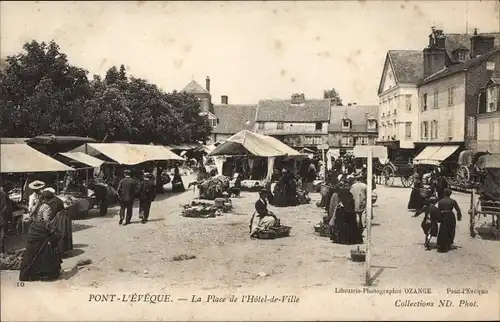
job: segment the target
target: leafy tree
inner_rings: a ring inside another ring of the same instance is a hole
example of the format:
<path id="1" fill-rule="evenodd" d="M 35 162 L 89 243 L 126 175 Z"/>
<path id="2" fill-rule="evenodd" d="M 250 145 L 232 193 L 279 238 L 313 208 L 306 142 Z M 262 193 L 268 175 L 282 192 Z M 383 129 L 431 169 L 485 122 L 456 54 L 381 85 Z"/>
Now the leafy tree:
<path id="1" fill-rule="evenodd" d="M 323 98 L 326 99 L 330 99 L 332 105 L 335 106 L 343 106 L 342 101 L 338 92 L 333 88 L 330 90 L 324 90 Z"/>

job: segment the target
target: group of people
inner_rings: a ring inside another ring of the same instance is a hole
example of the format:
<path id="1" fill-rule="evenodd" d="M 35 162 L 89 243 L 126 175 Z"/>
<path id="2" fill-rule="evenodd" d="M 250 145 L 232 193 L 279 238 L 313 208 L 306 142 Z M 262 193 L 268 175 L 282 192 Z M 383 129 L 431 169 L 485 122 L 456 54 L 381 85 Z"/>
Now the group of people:
<path id="1" fill-rule="evenodd" d="M 27 217 L 22 219 L 30 222 L 27 242 L 21 265 L 19 279 L 22 281 L 45 280 L 55 279 L 60 276 L 62 259 L 67 252 L 73 249 L 72 227 L 71 218 L 72 213 L 75 209 L 75 200 L 70 197 L 63 201 L 55 195 L 55 190 L 50 187 L 46 187 L 45 183 L 37 180 L 30 183 L 29 187 L 32 192 L 27 207 L 19 206 L 28 212 Z M 9 202 L 8 191 L 9 189 L 4 186 L 0 193 L 0 207 L 2 219 L 7 219 L 15 209 L 12 208 L 13 203 Z M 2 235 L 2 252 L 5 252 L 4 239 Z"/>
<path id="2" fill-rule="evenodd" d="M 423 213 L 424 217 L 421 223 L 421 227 L 425 235 L 425 249 L 431 250 L 430 243 L 433 237 L 437 237 L 437 242 L 438 252 L 446 253 L 451 250 L 455 239 L 457 220 L 461 222 L 462 216 L 461 210 L 456 200 L 451 198 L 452 191 L 448 188 L 448 184 L 441 171 L 436 169 L 431 175 L 429 188 L 424 187 L 422 178 L 420 175 L 416 177 L 408 205 L 408 210 L 415 210 L 413 217 L 418 217 Z"/>

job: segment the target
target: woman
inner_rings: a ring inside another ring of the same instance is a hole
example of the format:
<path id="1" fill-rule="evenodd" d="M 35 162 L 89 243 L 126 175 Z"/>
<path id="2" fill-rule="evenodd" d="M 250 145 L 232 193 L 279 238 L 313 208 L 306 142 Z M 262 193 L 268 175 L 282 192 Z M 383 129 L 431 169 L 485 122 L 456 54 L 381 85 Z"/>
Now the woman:
<path id="1" fill-rule="evenodd" d="M 268 230 L 273 227 L 277 224 L 279 224 L 279 220 L 272 212 L 267 209 L 267 203 L 266 198 L 267 194 L 267 190 L 263 189 L 259 192 L 259 200 L 256 201 L 255 206 L 255 211 L 251 219 L 250 224 L 250 238 L 258 238 L 259 236 L 258 232 Z"/>
<path id="2" fill-rule="evenodd" d="M 33 213 L 34 210 L 39 206 L 42 201 L 42 199 L 41 195 L 42 191 L 45 187 L 45 183 L 41 181 L 37 180 L 29 184 L 28 187 L 33 191 L 31 195 L 29 196 L 28 205 L 28 209 L 29 213 Z"/>
<path id="3" fill-rule="evenodd" d="M 354 199 L 350 191 L 350 186 L 347 185 L 339 189 L 337 206 L 335 211 L 335 215 L 332 219 L 334 223 L 333 228 L 333 234 L 332 239 L 335 243 L 351 245 L 354 244 L 359 244 L 363 242 L 361 231 L 358 225 L 354 203 Z"/>
<path id="4" fill-rule="evenodd" d="M 184 192 L 185 190 L 185 189 L 182 178 L 179 171 L 178 167 L 175 167 L 174 174 L 172 181 L 172 192 Z"/>
<path id="5" fill-rule="evenodd" d="M 286 173 L 286 169 L 282 169 L 282 174 L 279 180 L 276 184 L 274 188 L 273 195 L 274 193 L 274 206 L 279 207 L 286 207 L 287 205 L 286 182 L 287 178 Z"/>
<path id="6" fill-rule="evenodd" d="M 437 237 L 438 233 L 438 225 L 440 218 L 440 211 L 436 206 L 438 199 L 434 196 L 430 198 L 429 203 L 425 208 L 425 214 L 421 226 L 425 235 L 425 243 L 424 243 L 426 250 L 430 250 L 430 242 L 433 237 Z"/>
<path id="7" fill-rule="evenodd" d="M 44 203 L 48 205 L 50 209 L 49 220 L 50 221 L 52 221 L 60 211 L 64 209 L 64 204 L 62 200 L 56 196 L 55 195 L 55 191 L 54 189 L 49 187 L 43 190 L 42 193 L 45 197 L 44 198 Z"/>
<path id="8" fill-rule="evenodd" d="M 441 217 L 441 223 L 438 234 L 437 238 L 438 252 L 448 252 L 451 248 L 452 244 L 453 246 L 456 230 L 456 220 L 461 221 L 462 217 L 460 208 L 455 200 L 450 197 L 452 193 L 450 189 L 446 188 L 443 193 L 444 193 L 444 197 L 440 200 L 439 199 L 438 207 Z M 455 209 L 456 213 L 457 213 L 456 218 L 453 210 Z"/>
<path id="9" fill-rule="evenodd" d="M 57 244 L 58 250 L 62 257 L 65 252 L 73 249 L 72 228 L 71 215 L 73 211 L 78 211 L 76 208 L 75 199 L 70 196 L 64 201 L 64 209 L 58 212 L 58 213 L 51 222 L 54 228 L 58 230 L 62 235 Z"/>
<path id="10" fill-rule="evenodd" d="M 407 206 L 408 210 L 415 210 L 415 214 L 414 217 L 415 217 L 419 216 L 423 211 L 422 207 L 423 208 L 425 204 L 425 200 L 424 199 L 421 195 L 421 190 L 423 186 L 422 181 L 422 179 L 419 174 L 415 179 L 414 185 L 411 192 L 409 201 Z"/>
<path id="11" fill-rule="evenodd" d="M 61 235 L 50 223 L 49 217 L 50 217 L 52 210 L 48 203 L 52 198 L 54 194 L 49 191 L 42 191 L 42 201 L 32 213 L 32 223 L 29 230 L 27 244 L 23 256 L 19 277 L 20 281 L 52 280 L 58 278 L 61 273 L 61 265 L 62 261 L 58 252 L 56 245 Z"/>

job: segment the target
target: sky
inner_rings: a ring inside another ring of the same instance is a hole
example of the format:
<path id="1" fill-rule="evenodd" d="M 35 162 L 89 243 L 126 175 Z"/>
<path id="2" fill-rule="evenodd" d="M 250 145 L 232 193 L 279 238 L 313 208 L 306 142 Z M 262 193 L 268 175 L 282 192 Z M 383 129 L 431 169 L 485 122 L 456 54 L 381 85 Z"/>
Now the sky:
<path id="1" fill-rule="evenodd" d="M 71 63 L 89 71 L 89 75 L 95 74 L 104 75 L 105 71 L 114 65 L 124 64 L 131 75 L 146 79 L 167 91 L 180 90 L 194 79 L 204 87 L 206 76 L 210 76 L 213 103 L 220 103 L 220 95 L 228 95 L 230 104 L 256 104 L 259 99 L 274 98 L 288 99 L 292 93 L 304 93 L 307 98 L 321 98 L 325 89 L 333 87 L 339 92 L 344 103 L 355 102 L 359 105 L 378 103 L 377 91 L 387 51 L 406 49 L 421 50 L 427 45 L 431 26 L 443 29 L 445 33 L 472 33 L 474 27 L 480 32 L 500 32 L 500 6 L 498 1 L 394 1 L 256 2 L 149 2 L 145 1 L 131 2 L 0 2 L 1 57 L 21 52 L 24 43 L 33 39 L 40 41 L 56 41 Z"/>

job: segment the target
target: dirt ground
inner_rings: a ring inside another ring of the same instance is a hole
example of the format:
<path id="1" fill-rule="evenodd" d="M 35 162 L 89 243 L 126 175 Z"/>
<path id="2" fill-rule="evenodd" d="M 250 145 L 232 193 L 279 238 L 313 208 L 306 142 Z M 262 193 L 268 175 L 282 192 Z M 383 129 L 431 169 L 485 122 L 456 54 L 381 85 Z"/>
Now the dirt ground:
<path id="1" fill-rule="evenodd" d="M 350 250 L 357 247 L 330 243 L 329 239 L 315 234 L 313 227 L 326 212 L 315 204 L 321 198 L 319 193 L 312 194 L 311 204 L 287 208 L 270 207 L 285 225 L 292 226 L 291 237 L 272 240 L 251 240 L 247 231 L 257 193 L 243 192 L 240 198 L 233 198 L 233 212 L 216 218 L 200 219 L 181 217 L 181 206 L 190 202 L 196 196 L 192 189 L 181 194 L 160 196 L 151 207 L 150 223 L 144 225 L 139 223 L 138 209 L 134 207 L 133 224 L 126 226 L 118 226 L 118 209 L 114 207 L 106 217 L 97 217 L 74 221 L 74 249 L 70 258 L 64 260 L 63 267 L 66 272 L 61 280 L 44 284 L 43 288 L 72 289 L 91 287 L 101 289 L 122 283 L 128 287 L 147 285 L 154 287 L 203 290 L 211 292 L 224 289 L 283 288 L 326 290 L 336 287 L 363 287 L 366 268 L 363 263 L 355 263 L 350 260 Z M 500 264 L 500 241 L 469 237 L 468 223 L 469 195 L 454 192 L 453 196 L 459 203 L 465 218 L 458 224 L 456 242 L 457 248 L 446 254 L 425 250 L 423 244 L 424 238 L 420 225 L 422 217 L 414 218 L 406 208 L 411 189 L 379 186 L 376 191 L 379 197 L 374 208 L 375 215 L 372 231 L 374 287 L 478 287 L 489 288 L 499 280 Z M 17 283 L 18 272 L 6 271 L 1 276 L 3 292 Z M 88 257 L 93 263 L 80 270 L 71 270 L 77 261 Z M 174 262 L 173 257 L 178 255 L 193 255 L 194 259 Z M 183 179 L 186 186 L 193 178 L 187 177 Z"/>

